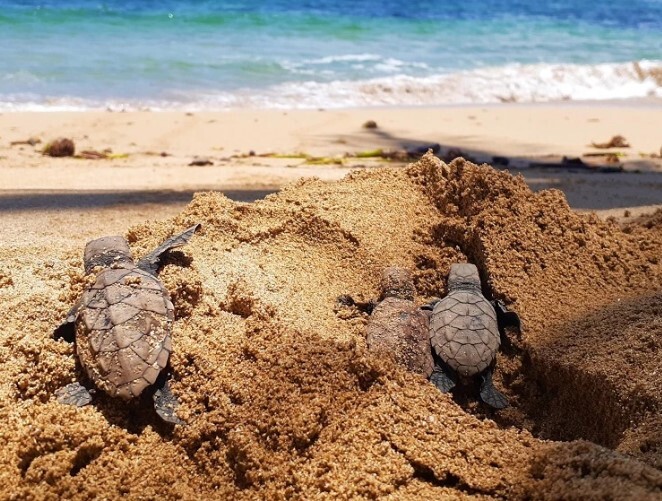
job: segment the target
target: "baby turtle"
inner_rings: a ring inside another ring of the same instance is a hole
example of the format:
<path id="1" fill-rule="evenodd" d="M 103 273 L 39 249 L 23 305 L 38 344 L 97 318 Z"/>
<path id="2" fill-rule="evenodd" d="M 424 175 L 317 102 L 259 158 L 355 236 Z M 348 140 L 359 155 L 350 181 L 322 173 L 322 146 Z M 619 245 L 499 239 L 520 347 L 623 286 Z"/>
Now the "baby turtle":
<path id="1" fill-rule="evenodd" d="M 156 276 L 162 258 L 169 250 L 186 244 L 200 226 L 196 225 L 168 239 L 136 264 L 133 259 L 127 241 L 121 236 L 104 237 L 88 242 L 84 254 L 85 274 L 97 272 L 95 283 L 86 289 L 78 301 L 69 312 L 64 322 L 55 332 L 55 337 L 75 342 L 76 354 L 84 372 L 94 385 L 110 395 L 127 401 L 139 397 L 147 387 L 154 387 L 153 399 L 156 412 L 167 423 L 182 424 L 175 412 L 178 401 L 171 392 L 164 373 L 172 349 L 171 330 L 174 319 L 174 307 L 163 284 Z M 92 401 L 91 392 L 78 381 L 59 390 L 56 394 L 60 403 L 78 406 L 86 405 Z"/>
<path id="2" fill-rule="evenodd" d="M 409 371 L 421 374 L 427 378 L 431 375 L 434 367 L 428 332 L 428 315 L 414 304 L 415 288 L 410 274 L 406 269 L 395 267 L 388 267 L 382 273 L 380 288 L 380 301 L 373 309 L 367 326 L 366 339 L 368 349 L 373 352 L 392 356 L 396 362 L 406 367 Z"/>
<path id="3" fill-rule="evenodd" d="M 430 341 L 437 359 L 430 380 L 444 393 L 450 391 L 458 381 L 480 378 L 480 396 L 483 401 L 494 408 L 501 409 L 508 405 L 507 398 L 493 386 L 492 378 L 497 352 L 501 343 L 500 335 L 504 327 L 510 325 L 519 327 L 519 318 L 515 313 L 507 311 L 502 303 L 497 301 L 491 303 L 482 295 L 480 278 L 476 266 L 468 263 L 452 264 L 448 280 L 448 293 L 446 297 L 429 306 L 433 308 L 430 319 Z"/>

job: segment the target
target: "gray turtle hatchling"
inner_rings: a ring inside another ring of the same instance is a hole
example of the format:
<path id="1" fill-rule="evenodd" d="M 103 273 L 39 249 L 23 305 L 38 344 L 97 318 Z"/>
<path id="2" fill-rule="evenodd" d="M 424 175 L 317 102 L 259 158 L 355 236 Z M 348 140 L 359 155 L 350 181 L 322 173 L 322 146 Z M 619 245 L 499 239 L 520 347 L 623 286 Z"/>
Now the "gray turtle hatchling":
<path id="1" fill-rule="evenodd" d="M 515 313 L 507 311 L 499 300 L 492 303 L 482 295 L 480 278 L 475 265 L 466 263 L 452 264 L 448 280 L 448 293 L 446 297 L 430 305 L 433 309 L 430 318 L 430 341 L 436 357 L 436 364 L 430 379 L 442 392 L 448 392 L 461 380 L 480 378 L 480 396 L 483 401 L 494 408 L 500 409 L 509 405 L 506 397 L 493 387 L 492 374 L 495 364 L 497 352 L 501 343 L 500 334 L 504 326 L 511 325 L 519 327 L 519 319 Z"/>
<path id="2" fill-rule="evenodd" d="M 169 250 L 186 244 L 200 226 L 196 225 L 168 239 L 136 264 L 133 260 L 127 241 L 119 236 L 104 237 L 89 242 L 85 247 L 84 262 L 86 275 L 98 271 L 95 283 L 86 289 L 55 333 L 56 338 L 64 338 L 75 343 L 78 360 L 85 374 L 94 385 L 108 394 L 128 401 L 139 396 L 149 387 L 154 387 L 153 399 L 156 412 L 164 421 L 175 424 L 183 423 L 174 413 L 178 402 L 171 392 L 164 372 L 172 349 L 171 330 L 174 319 L 174 307 L 163 284 L 156 276 L 162 256 Z M 58 401 L 65 404 L 80 406 L 90 403 L 92 399 L 90 391 L 78 381 L 56 391 Z"/>
<path id="3" fill-rule="evenodd" d="M 428 315 L 414 304 L 415 288 L 410 274 L 406 269 L 395 267 L 388 267 L 382 274 L 380 287 L 381 291 L 380 301 L 373 309 L 367 326 L 366 339 L 368 349 L 373 352 L 392 356 L 396 362 L 406 367 L 409 371 L 421 374 L 428 378 L 433 371 L 434 363 L 431 352 L 428 331 Z"/>

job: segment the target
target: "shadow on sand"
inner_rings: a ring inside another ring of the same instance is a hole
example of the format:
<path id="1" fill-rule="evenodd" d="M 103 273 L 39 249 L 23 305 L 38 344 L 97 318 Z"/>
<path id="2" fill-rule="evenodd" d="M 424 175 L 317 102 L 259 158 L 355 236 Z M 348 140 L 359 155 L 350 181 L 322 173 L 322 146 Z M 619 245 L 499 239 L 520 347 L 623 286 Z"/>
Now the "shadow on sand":
<path id="1" fill-rule="evenodd" d="M 627 207 L 656 205 L 662 203 L 662 173 L 652 171 L 657 168 L 655 162 L 643 160 L 628 161 L 628 169 L 638 169 L 642 171 L 605 172 L 570 163 L 556 167 L 550 166 L 562 161 L 563 155 L 556 157 L 537 158 L 529 156 L 505 156 L 500 152 L 460 147 L 450 144 L 439 144 L 434 139 L 424 140 L 398 136 L 382 129 L 366 129 L 361 134 L 360 146 L 365 146 L 367 142 L 374 148 L 380 148 L 386 150 L 411 152 L 417 155 L 424 153 L 430 147 L 436 147 L 435 152 L 442 160 L 449 162 L 458 155 L 475 163 L 487 163 L 499 169 L 508 169 L 514 174 L 521 174 L 533 191 L 555 188 L 563 191 L 569 204 L 573 209 L 584 210 L 601 210 Z M 327 139 L 354 145 L 358 139 L 356 134 Z M 551 165 L 547 167 L 530 167 L 531 162 Z M 410 161 L 414 161 L 414 155 Z"/>
<path id="2" fill-rule="evenodd" d="M 195 192 L 203 190 L 176 191 L 168 190 L 158 191 L 146 190 L 124 191 L 54 191 L 46 190 L 30 191 L 0 190 L 0 212 L 8 212 L 34 210 L 67 209 L 85 209 L 127 205 L 146 205 L 150 204 L 171 205 L 184 205 L 190 202 Z M 222 192 L 233 201 L 252 202 L 276 191 L 260 189 L 254 190 L 230 190 Z"/>

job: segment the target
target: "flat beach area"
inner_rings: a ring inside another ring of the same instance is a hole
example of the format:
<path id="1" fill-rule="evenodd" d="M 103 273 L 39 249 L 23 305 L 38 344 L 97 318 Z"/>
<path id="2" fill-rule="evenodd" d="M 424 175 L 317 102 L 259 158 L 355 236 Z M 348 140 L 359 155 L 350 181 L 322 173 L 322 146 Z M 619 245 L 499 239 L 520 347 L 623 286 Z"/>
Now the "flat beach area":
<path id="1" fill-rule="evenodd" d="M 579 210 L 621 209 L 662 204 L 662 152 L 662 104 L 639 102 L 580 103 L 350 109 L 344 110 L 242 110 L 211 112 L 0 112 L 0 204 L 8 217 L 14 210 L 53 209 L 54 213 L 81 208 L 89 209 L 120 204 L 127 218 L 133 209 L 143 218 L 140 206 L 149 206 L 154 218 L 180 210 L 196 191 L 220 190 L 235 200 L 252 201 L 300 178 L 316 177 L 327 182 L 340 179 L 353 170 L 402 165 L 414 159 L 384 159 L 377 152 L 424 151 L 427 146 L 440 145 L 440 155 L 460 155 L 479 163 L 484 162 L 523 175 L 533 190 L 556 188 L 563 190 L 571 206 Z M 78 154 L 85 151 L 110 152 L 108 159 L 52 158 L 40 153 L 47 143 L 62 136 L 74 140 Z M 625 171 L 612 173 L 560 164 L 564 157 L 581 159 L 588 164 L 609 167 L 607 152 Z M 630 148 L 594 149 L 591 143 L 603 143 L 618 135 L 625 137 Z M 494 164 L 495 157 L 506 158 L 508 166 Z M 190 165 L 196 159 L 207 159 L 210 165 Z M 549 165 L 543 168 L 526 168 L 533 163 Z M 362 127 L 367 121 L 374 121 L 377 128 Z M 32 138 L 40 141 L 34 145 L 21 143 Z"/>
<path id="2" fill-rule="evenodd" d="M 115 498 L 128 494 L 146 499 L 427 498 L 548 499 L 589 498 L 658 499 L 662 490 L 661 304 L 662 270 L 662 106 L 655 101 L 314 110 L 0 112 L 0 314 L 5 321 L 0 336 L 0 499 Z M 114 233 L 126 236 L 135 255 L 141 256 L 169 236 L 197 222 L 203 226 L 188 245 L 168 259 L 161 276 L 174 301 L 172 384 L 185 425 L 169 429 L 157 420 L 146 401 L 130 405 L 101 395 L 92 405 L 77 409 L 57 404 L 53 392 L 80 376 L 73 347 L 51 335 L 85 285 L 81 256 L 87 240 Z M 444 396 L 425 379 L 367 351 L 365 341 L 366 314 L 335 302 L 342 293 L 367 301 L 377 295 L 380 270 L 391 265 L 412 270 L 420 304 L 444 293 L 450 263 L 468 260 L 477 264 L 490 296 L 503 300 L 522 317 L 523 329 L 500 354 L 494 380 L 511 401 L 511 408 L 495 413 L 470 398 Z M 47 143 L 61 136 L 74 140 L 78 157 L 53 158 L 40 153 Z M 629 147 L 597 148 L 615 136 L 625 137 Z M 438 158 L 421 152 L 437 147 Z"/>

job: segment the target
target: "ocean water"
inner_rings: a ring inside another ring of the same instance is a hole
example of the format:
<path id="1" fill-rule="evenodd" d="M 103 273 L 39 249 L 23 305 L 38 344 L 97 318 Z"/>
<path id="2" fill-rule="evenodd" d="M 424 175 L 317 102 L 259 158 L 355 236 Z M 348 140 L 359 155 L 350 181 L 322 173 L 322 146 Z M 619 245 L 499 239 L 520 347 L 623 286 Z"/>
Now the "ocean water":
<path id="1" fill-rule="evenodd" d="M 0 109 L 152 109 L 301 108 L 400 105 L 442 105 L 446 104 L 662 97 L 662 0 L 446 0 L 263 0 L 162 0 L 158 1 L 0 0 Z"/>

